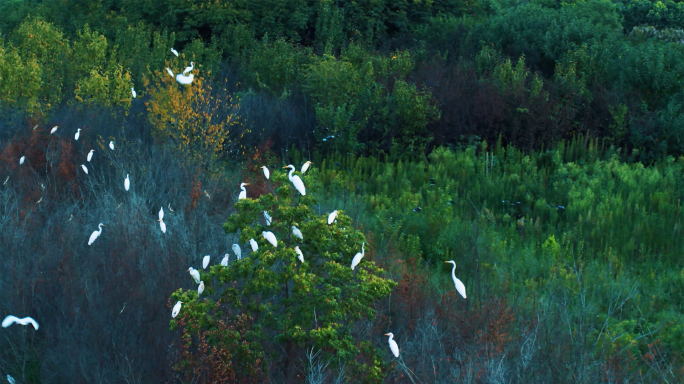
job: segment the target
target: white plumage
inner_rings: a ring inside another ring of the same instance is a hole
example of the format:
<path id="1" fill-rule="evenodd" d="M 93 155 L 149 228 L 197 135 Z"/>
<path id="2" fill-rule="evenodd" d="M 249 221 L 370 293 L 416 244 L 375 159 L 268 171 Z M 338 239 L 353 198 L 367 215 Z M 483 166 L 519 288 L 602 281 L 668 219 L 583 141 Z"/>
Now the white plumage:
<path id="1" fill-rule="evenodd" d="M 206 269 L 210 261 L 211 257 L 210 255 L 205 255 L 203 259 L 203 269 Z"/>
<path id="2" fill-rule="evenodd" d="M 110 141 L 109 146 L 111 150 L 114 150 L 115 148 L 113 141 Z"/>
<path id="3" fill-rule="evenodd" d="M 52 128 L 50 134 L 53 134 L 57 131 L 58 127 L 59 126 L 56 126 Z"/>
<path id="4" fill-rule="evenodd" d="M 267 226 L 271 226 L 270 225 L 272 221 L 272 220 L 271 216 L 266 212 L 268 211 L 263 211 L 263 214 L 266 221 Z"/>
<path id="5" fill-rule="evenodd" d="M 182 302 L 180 301 L 178 301 L 173 308 L 172 313 L 172 318 L 175 318 L 179 313 L 181 308 Z"/>
<path id="6" fill-rule="evenodd" d="M 399 349 L 398 345 L 393 339 L 394 335 L 391 332 L 385 335 L 389 336 L 389 345 L 391 350 L 395 357 L 399 357 Z"/>
<path id="7" fill-rule="evenodd" d="M 94 150 L 91 149 L 87 156 L 87 161 L 90 162 L 93 156 L 93 154 Z"/>
<path id="8" fill-rule="evenodd" d="M 80 127 L 78 130 L 77 128 L 77 133 L 75 135 L 75 139 L 77 142 L 80 136 L 80 129 L 81 131 Z"/>
<path id="9" fill-rule="evenodd" d="M 25 156 L 22 156 L 20 159 L 19 164 L 21 165 L 23 164 L 25 160 Z"/>
<path id="10" fill-rule="evenodd" d="M 176 81 L 181 84 L 188 85 L 192 83 L 194 78 L 194 74 L 191 73 L 189 76 L 187 76 L 180 74 L 176 75 Z"/>
<path id="11" fill-rule="evenodd" d="M 229 255 L 227 254 L 225 254 L 224 257 L 220 263 L 221 265 L 225 267 L 228 266 L 229 259 Z"/>
<path id="12" fill-rule="evenodd" d="M 250 245 L 252 249 L 253 252 L 257 252 L 258 250 L 258 244 L 253 238 L 251 239 L 250 240 Z"/>
<path id="13" fill-rule="evenodd" d="M 445 261 L 445 263 L 451 263 L 453 264 L 452 273 L 452 278 L 456 289 L 461 296 L 465 299 L 466 299 L 466 290 L 465 286 L 455 275 L 456 263 L 452 260 L 448 261 Z"/>
<path id="14" fill-rule="evenodd" d="M 137 95 L 135 89 L 134 91 L 134 87 L 132 87 L 131 90 L 132 94 L 132 98 L 136 98 Z"/>
<path id="15" fill-rule="evenodd" d="M 232 249 L 236 256 L 239 261 L 241 258 L 241 247 L 237 244 L 233 244 Z"/>
<path id="16" fill-rule="evenodd" d="M 26 317 L 22 319 L 10 315 L 5 318 L 2 323 L 3 328 L 6 328 L 15 323 L 19 324 L 24 325 L 32 324 L 34 326 L 35 330 L 38 330 L 39 326 L 37 322 L 33 319 L 30 317 Z"/>
<path id="17" fill-rule="evenodd" d="M 198 296 L 201 295 L 204 290 L 204 283 L 205 282 L 201 281 L 198 287 Z"/>
<path id="18" fill-rule="evenodd" d="M 191 266 L 188 270 L 190 274 L 195 281 L 195 282 L 199 284 L 200 280 L 200 276 L 199 271 L 195 269 L 192 267 Z"/>
<path id="19" fill-rule="evenodd" d="M 166 68 L 167 73 L 172 77 L 175 77 L 174 73 L 168 68 Z"/>
<path id="20" fill-rule="evenodd" d="M 178 52 L 174 49 L 172 48 L 171 47 L 171 52 L 177 57 L 179 56 Z"/>
<path id="21" fill-rule="evenodd" d="M 241 183 L 240 188 L 241 188 L 241 192 L 240 192 L 238 200 L 239 199 L 246 199 L 247 197 L 247 195 L 245 187 L 247 185 L 251 185 L 248 183 Z"/>
<path id="22" fill-rule="evenodd" d="M 166 231 L 166 226 L 164 222 L 163 221 L 164 214 L 163 207 L 161 207 L 159 213 L 159 219 L 157 220 L 160 224 L 160 227 L 163 233 L 167 232 Z"/>
<path id="23" fill-rule="evenodd" d="M 193 70 L 194 68 L 194 62 L 191 62 L 191 66 L 186 67 L 182 74 L 185 75 L 189 72 Z"/>
<path id="24" fill-rule="evenodd" d="M 357 265 L 358 265 L 364 256 L 365 253 L 364 248 L 365 243 L 362 243 L 362 251 L 361 253 L 357 253 L 354 257 L 351 264 L 351 269 L 354 270 Z"/>
<path id="25" fill-rule="evenodd" d="M 127 176 L 124 182 L 124 186 L 126 191 L 128 191 L 130 187 L 129 173 L 128 175 L 127 173 Z"/>
<path id="26" fill-rule="evenodd" d="M 303 240 L 303 235 L 301 231 L 295 226 L 293 224 L 292 229 L 292 231 L 294 236 L 300 238 L 298 239 Z"/>
<path id="27" fill-rule="evenodd" d="M 272 232 L 268 231 L 263 231 L 262 234 L 264 238 L 268 241 L 275 247 L 277 247 L 277 240 L 275 236 Z"/>
<path id="28" fill-rule="evenodd" d="M 7 374 L 7 379 L 9 383 L 10 384 L 16 384 L 16 382 L 14 378 L 12 376 L 8 375 Z"/>
<path id="29" fill-rule="evenodd" d="M 298 246 L 295 247 L 295 252 L 296 252 L 301 263 L 302 262 L 303 264 L 304 260 L 304 257 L 302 252 Z"/>
<path id="30" fill-rule="evenodd" d="M 302 165 L 301 172 L 303 174 L 307 171 L 309 167 L 312 163 L 311 161 L 307 161 Z"/>
<path id="31" fill-rule="evenodd" d="M 336 210 L 329 214 L 328 219 L 327 221 L 328 225 L 332 224 L 336 218 L 338 214 L 338 211 Z"/>
<path id="32" fill-rule="evenodd" d="M 292 182 L 295 187 L 300 193 L 302 195 L 306 195 L 306 192 L 305 187 L 300 177 L 296 175 L 293 176 L 293 172 L 295 171 L 295 167 L 293 165 L 289 165 L 285 167 L 282 168 L 290 168 L 290 171 L 288 175 L 289 180 Z"/>
<path id="33" fill-rule="evenodd" d="M 85 173 L 88 174 L 88 170 L 86 166 L 82 164 L 82 168 Z"/>
<path id="34" fill-rule="evenodd" d="M 263 169 L 264 174 L 267 180 L 268 179 L 270 178 L 270 173 L 267 167 L 265 166 L 260 167 Z"/>
<path id="35" fill-rule="evenodd" d="M 104 226 L 105 225 L 101 223 L 98 225 L 99 231 L 94 231 L 91 235 L 88 242 L 88 245 L 90 245 L 99 237 L 102 232 L 102 226 Z"/>

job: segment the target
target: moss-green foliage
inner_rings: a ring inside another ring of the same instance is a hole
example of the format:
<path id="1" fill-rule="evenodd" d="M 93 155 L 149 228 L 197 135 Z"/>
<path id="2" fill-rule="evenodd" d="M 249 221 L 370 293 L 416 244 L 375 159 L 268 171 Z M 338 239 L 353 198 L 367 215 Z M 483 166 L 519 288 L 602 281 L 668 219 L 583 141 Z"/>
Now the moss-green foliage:
<path id="1" fill-rule="evenodd" d="M 285 348 L 289 357 L 300 355 L 308 348 L 323 349 L 328 356 L 334 356 L 337 362 L 348 362 L 354 367 L 356 377 L 364 377 L 366 382 L 374 382 L 382 378 L 381 363 L 375 359 L 371 366 L 355 362 L 361 352 L 369 347 L 354 336 L 354 325 L 358 320 L 375 318 L 374 301 L 388 295 L 396 283 L 381 277 L 384 271 L 369 260 L 363 260 L 355 272 L 350 269 L 351 260 L 360 250 L 365 238 L 360 231 L 354 230 L 351 218 L 340 211 L 335 224 L 327 225 L 327 214 L 316 215 L 311 208 L 317 201 L 311 194 L 316 190 L 315 171 L 309 171 L 303 179 L 307 188 L 307 196 L 300 196 L 282 171 L 271 172 L 271 183 L 277 187 L 273 194 L 262 195 L 256 199 L 243 199 L 236 203 L 237 213 L 228 218 L 224 226 L 226 233 L 239 233 L 243 258 L 227 266 L 213 265 L 208 272 L 200 271 L 208 290 L 204 297 L 197 297 L 196 291 L 179 291 L 172 295 L 172 301 L 181 300 L 185 303 L 182 310 L 189 319 L 188 328 L 211 329 L 218 320 L 237 320 L 238 315 L 254 319 L 244 334 L 225 334 L 226 338 L 262 346 L 253 358 L 277 361 L 279 357 L 271 346 L 275 343 Z M 278 248 L 272 245 L 261 236 L 263 231 L 272 231 L 278 240 Z M 268 211 L 273 220 L 269 227 L 263 224 L 262 211 Z M 303 234 L 303 241 L 293 237 L 291 228 L 295 224 Z M 258 252 L 250 252 L 249 239 L 255 239 L 259 245 Z M 294 248 L 298 244 L 306 260 L 300 264 Z M 295 361 L 283 362 L 286 368 Z M 171 320 L 172 330 L 177 323 Z M 212 343 L 224 343 L 221 339 Z M 238 355 L 237 360 L 247 357 Z"/>

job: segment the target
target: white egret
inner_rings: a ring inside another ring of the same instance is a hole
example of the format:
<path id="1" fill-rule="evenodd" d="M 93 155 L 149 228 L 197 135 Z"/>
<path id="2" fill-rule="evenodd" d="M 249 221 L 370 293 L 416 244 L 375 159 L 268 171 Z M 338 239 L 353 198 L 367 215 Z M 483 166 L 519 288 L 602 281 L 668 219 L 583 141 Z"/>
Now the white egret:
<path id="1" fill-rule="evenodd" d="M 301 231 L 295 226 L 293 224 L 292 229 L 292 231 L 294 236 L 300 238 L 298 239 L 303 240 L 303 235 Z"/>
<path id="2" fill-rule="evenodd" d="M 232 249 L 235 254 L 236 255 L 238 260 L 242 259 L 241 258 L 241 247 L 237 244 L 233 244 Z"/>
<path id="3" fill-rule="evenodd" d="M 211 257 L 210 255 L 205 255 L 203 259 L 203 269 L 206 269 L 210 261 Z"/>
<path id="4" fill-rule="evenodd" d="M 204 190 L 204 194 L 210 199 L 211 199 L 211 197 L 206 190 Z"/>
<path id="5" fill-rule="evenodd" d="M 296 175 L 293 176 L 293 172 L 295 171 L 295 167 L 293 165 L 289 165 L 282 168 L 290 168 L 290 171 L 288 175 L 289 180 L 294 184 L 295 188 L 299 191 L 301 195 L 306 195 L 305 187 L 300 177 Z"/>
<path id="6" fill-rule="evenodd" d="M 266 212 L 268 211 L 263 211 L 263 214 L 267 224 L 267 226 L 271 226 L 270 225 L 272 221 L 272 220 L 271 216 Z"/>
<path id="7" fill-rule="evenodd" d="M 160 227 L 163 233 L 167 232 L 166 231 L 166 226 L 164 222 L 163 221 L 164 214 L 163 207 L 161 207 L 159 213 L 159 219 L 157 220 L 160 224 Z"/>
<path id="8" fill-rule="evenodd" d="M 82 168 L 85 173 L 88 174 L 88 170 L 86 166 L 83 164 L 82 163 Z"/>
<path id="9" fill-rule="evenodd" d="M 222 260 L 220 264 L 225 267 L 228 266 L 229 259 L 229 255 L 227 254 L 225 254 L 223 259 Z"/>
<path id="10" fill-rule="evenodd" d="M 14 378 L 12 376 L 8 375 L 7 374 L 7 379 L 10 384 L 16 384 L 16 382 Z"/>
<path id="11" fill-rule="evenodd" d="M 181 84 L 188 85 L 192 83 L 194 78 L 194 74 L 191 73 L 191 74 L 187 76 L 180 74 L 176 75 L 176 81 Z"/>
<path id="12" fill-rule="evenodd" d="M 74 139 L 75 137 L 75 139 L 77 142 L 80 136 L 80 132 L 81 128 L 79 128 L 78 130 L 77 128 L 77 134 L 76 132 Z"/>
<path id="13" fill-rule="evenodd" d="M 268 241 L 275 247 L 277 247 L 277 240 L 275 236 L 272 232 L 268 231 L 263 231 L 262 234 L 264 238 Z"/>
<path id="14" fill-rule="evenodd" d="M 194 62 L 191 62 L 191 66 L 186 67 L 182 74 L 185 75 L 189 72 L 193 70 L 194 68 Z"/>
<path id="15" fill-rule="evenodd" d="M 190 275 L 191 275 L 195 282 L 199 284 L 200 280 L 200 276 L 199 271 L 195 269 L 192 267 L 191 267 L 186 271 L 189 271 Z"/>
<path id="16" fill-rule="evenodd" d="M 253 238 L 251 239 L 250 240 L 250 244 L 253 252 L 257 252 L 258 250 L 258 244 Z"/>
<path id="17" fill-rule="evenodd" d="M 466 289 L 464 285 L 455 275 L 456 264 L 455 261 L 451 260 L 449 261 L 445 261 L 445 263 L 451 263 L 453 264 L 452 273 L 452 278 L 456 289 L 461 296 L 465 299 L 466 299 Z"/>
<path id="18" fill-rule="evenodd" d="M 53 134 L 57 131 L 58 127 L 59 126 L 56 126 L 52 128 L 50 134 Z"/>
<path id="19" fill-rule="evenodd" d="M 25 160 L 25 156 L 22 156 L 20 159 L 19 164 L 21 165 L 23 164 Z"/>
<path id="20" fill-rule="evenodd" d="M 94 150 L 91 149 L 87 156 L 87 161 L 90 162 L 93 156 L 93 154 Z"/>
<path id="21" fill-rule="evenodd" d="M 270 173 L 267 167 L 265 166 L 260 167 L 263 169 L 264 174 L 267 180 L 268 179 L 270 178 Z"/>
<path id="22" fill-rule="evenodd" d="M 335 221 L 337 214 L 338 216 L 338 211 L 336 210 L 329 214 L 327 222 L 329 226 L 330 225 Z"/>
<path id="23" fill-rule="evenodd" d="M 105 225 L 101 223 L 98 225 L 99 231 L 94 231 L 91 235 L 88 242 L 88 245 L 90 245 L 99 237 L 102 232 L 102 226 L 106 226 Z"/>
<path id="24" fill-rule="evenodd" d="M 362 251 L 361 253 L 357 253 L 354 257 L 351 264 L 351 269 L 354 270 L 357 265 L 358 265 L 364 256 L 365 253 L 364 248 L 365 243 L 362 243 Z"/>
<path id="25" fill-rule="evenodd" d="M 129 173 L 128 175 L 127 173 L 127 176 L 124 182 L 124 186 L 126 191 L 128 191 L 130 187 Z"/>
<path id="26" fill-rule="evenodd" d="M 198 296 L 202 294 L 204 290 L 204 282 L 202 281 L 200 281 L 200 283 L 198 287 Z"/>
<path id="27" fill-rule="evenodd" d="M 134 91 L 134 87 L 131 88 L 132 98 L 136 98 L 137 95 L 135 89 Z"/>
<path id="28" fill-rule="evenodd" d="M 390 348 L 395 357 L 399 357 L 399 348 L 397 343 L 393 339 L 394 335 L 391 332 L 384 335 L 389 336 L 389 340 L 388 340 Z"/>
<path id="29" fill-rule="evenodd" d="M 239 195 L 239 199 L 246 199 L 247 197 L 247 193 L 245 189 L 246 184 L 247 185 L 251 185 L 248 183 L 241 183 L 240 187 L 241 189 L 241 191 Z"/>
<path id="30" fill-rule="evenodd" d="M 114 147 L 114 145 L 113 141 L 110 141 L 109 146 L 110 149 L 112 150 L 116 149 Z"/>
<path id="31" fill-rule="evenodd" d="M 173 213 L 174 212 L 172 208 L 170 206 L 170 202 L 168 205 L 169 210 Z"/>
<path id="32" fill-rule="evenodd" d="M 24 325 L 32 324 L 34 326 L 35 330 L 38 330 L 39 326 L 37 322 L 33 319 L 30 317 L 26 317 L 22 319 L 10 315 L 5 318 L 2 323 L 3 328 L 6 328 L 15 323 L 19 324 Z"/>
<path id="33" fill-rule="evenodd" d="M 171 52 L 177 57 L 179 56 L 178 52 L 174 49 L 172 48 L 171 47 Z"/>
<path id="34" fill-rule="evenodd" d="M 302 252 L 298 246 L 295 246 L 295 252 L 297 253 L 299 261 L 303 263 L 304 261 L 304 257 Z"/>
<path id="35" fill-rule="evenodd" d="M 301 172 L 303 174 L 307 171 L 309 167 L 312 163 L 311 161 L 307 161 L 302 165 Z"/>
<path id="36" fill-rule="evenodd" d="M 183 301 L 178 301 L 173 308 L 172 313 L 172 318 L 175 318 L 179 313 L 181 308 L 182 302 Z"/>
<path id="37" fill-rule="evenodd" d="M 172 77 L 175 77 L 174 73 L 167 67 L 166 70 L 168 74 Z"/>

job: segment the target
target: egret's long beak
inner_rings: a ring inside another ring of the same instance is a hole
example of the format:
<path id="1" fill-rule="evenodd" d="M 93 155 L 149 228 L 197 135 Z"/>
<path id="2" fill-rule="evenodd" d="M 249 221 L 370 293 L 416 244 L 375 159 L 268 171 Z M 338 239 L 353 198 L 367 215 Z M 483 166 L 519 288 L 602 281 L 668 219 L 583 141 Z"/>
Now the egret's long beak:
<path id="1" fill-rule="evenodd" d="M 290 167 L 287 166 L 282 167 L 283 169 L 288 168 Z"/>
<path id="2" fill-rule="evenodd" d="M 449 263 L 449 261 L 445 261 L 444 263 Z"/>
<path id="3" fill-rule="evenodd" d="M 388 334 L 383 334 L 386 335 L 390 335 Z"/>

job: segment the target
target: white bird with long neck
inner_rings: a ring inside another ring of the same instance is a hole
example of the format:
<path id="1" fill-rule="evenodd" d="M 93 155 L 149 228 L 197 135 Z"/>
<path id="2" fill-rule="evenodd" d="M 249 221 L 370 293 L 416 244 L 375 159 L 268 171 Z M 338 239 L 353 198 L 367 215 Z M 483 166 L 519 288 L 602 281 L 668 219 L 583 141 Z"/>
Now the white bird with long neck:
<path id="1" fill-rule="evenodd" d="M 295 251 L 298 256 L 298 260 L 299 259 L 301 263 L 304 263 L 304 257 L 302 252 L 299 247 L 300 246 L 295 246 Z"/>
<path id="2" fill-rule="evenodd" d="M 171 52 L 177 57 L 179 56 L 178 52 L 174 49 L 172 48 L 171 47 Z"/>
<path id="3" fill-rule="evenodd" d="M 229 259 L 229 255 L 227 254 L 225 254 L 224 257 L 220 263 L 222 266 L 227 267 L 228 265 Z"/>
<path id="4" fill-rule="evenodd" d="M 172 318 L 175 318 L 179 313 L 181 309 L 182 301 L 178 301 L 174 306 L 172 312 Z"/>
<path id="5" fill-rule="evenodd" d="M 263 231 L 262 234 L 264 238 L 268 241 L 275 247 L 277 247 L 277 240 L 275 236 L 272 232 L 268 231 Z"/>
<path id="6" fill-rule="evenodd" d="M 200 276 L 199 271 L 195 269 L 192 267 L 191 267 L 186 271 L 189 271 L 190 274 L 197 284 L 199 284 L 200 280 Z"/>
<path id="7" fill-rule="evenodd" d="M 395 357 L 399 357 L 399 348 L 397 343 L 393 339 L 394 335 L 391 332 L 384 335 L 389 336 L 389 338 L 388 340 L 390 348 Z"/>
<path id="8" fill-rule="evenodd" d="M 362 243 L 362 251 L 361 253 L 357 253 L 354 257 L 351 264 L 351 269 L 354 270 L 357 265 L 358 265 L 364 256 L 365 253 L 364 248 L 365 243 Z"/>
<path id="9" fill-rule="evenodd" d="M 77 133 L 75 135 L 75 139 L 77 142 L 80 136 L 80 134 L 81 128 L 79 128 L 78 130 L 77 128 Z"/>
<path id="10" fill-rule="evenodd" d="M 253 238 L 249 241 L 253 252 L 257 252 L 258 250 L 258 244 Z"/>
<path id="11" fill-rule="evenodd" d="M 266 212 L 268 211 L 263 211 L 263 214 L 266 221 L 267 226 L 271 226 L 270 225 L 272 221 L 272 220 L 271 216 Z"/>
<path id="12" fill-rule="evenodd" d="M 91 235 L 88 242 L 88 245 L 90 245 L 99 237 L 102 232 L 102 226 L 106 226 L 105 225 L 101 223 L 98 225 L 99 231 L 94 231 Z"/>
<path id="13" fill-rule="evenodd" d="M 245 187 L 247 185 L 251 185 L 248 183 L 241 183 L 240 187 L 241 189 L 241 191 L 239 195 L 238 199 L 246 199 L 247 197 L 247 193 Z"/>
<path id="14" fill-rule="evenodd" d="M 206 269 L 209 264 L 211 257 L 210 255 L 205 255 L 203 259 L 203 269 Z"/>
<path id="15" fill-rule="evenodd" d="M 92 159 L 94 150 L 91 149 L 87 156 L 87 160 L 89 163 Z"/>
<path id="16" fill-rule="evenodd" d="M 37 322 L 33 319 L 30 317 L 26 317 L 22 319 L 20 319 L 14 316 L 10 315 L 5 318 L 2 323 L 2 328 L 6 328 L 15 323 L 22 325 L 26 325 L 30 324 L 34 326 L 35 330 L 38 330 L 39 326 Z"/>
<path id="17" fill-rule="evenodd" d="M 306 161 L 302 166 L 301 170 L 301 174 L 303 174 L 307 171 L 309 167 L 312 162 L 310 161 Z"/>
<path id="18" fill-rule="evenodd" d="M 159 219 L 157 220 L 160 224 L 160 227 L 163 233 L 167 232 L 166 231 L 166 226 L 164 222 L 163 221 L 164 214 L 163 207 L 161 207 L 159 213 Z"/>
<path id="19" fill-rule="evenodd" d="M 336 210 L 329 214 L 327 221 L 328 225 L 330 225 L 334 222 L 336 217 L 337 217 L 338 213 L 338 211 Z"/>
<path id="20" fill-rule="evenodd" d="M 293 176 L 293 171 L 294 173 L 295 169 L 294 165 L 289 165 L 282 168 L 290 168 L 290 171 L 288 175 L 289 180 L 290 180 L 301 195 L 306 195 L 306 192 L 305 187 L 300 177 L 296 175 Z"/>
<path id="21" fill-rule="evenodd" d="M 301 240 L 303 240 L 303 235 L 301 231 L 294 225 L 293 224 L 292 229 L 293 235 Z"/>
<path id="22" fill-rule="evenodd" d="M 193 70 L 194 68 L 194 62 L 191 62 L 191 66 L 186 67 L 182 74 L 185 75 L 189 72 Z"/>
<path id="23" fill-rule="evenodd" d="M 265 176 L 267 180 L 270 178 L 270 172 L 266 166 L 262 166 L 261 169 L 262 167 Z"/>
<path id="24" fill-rule="evenodd" d="M 449 261 L 445 261 L 445 263 L 451 263 L 453 264 L 452 273 L 452 278 L 456 289 L 461 296 L 465 299 L 466 299 L 466 290 L 465 286 L 455 275 L 456 264 L 455 261 L 451 260 Z"/>
<path id="25" fill-rule="evenodd" d="M 233 244 L 232 249 L 236 256 L 239 261 L 241 258 L 241 249 L 239 245 L 237 244 Z"/>

